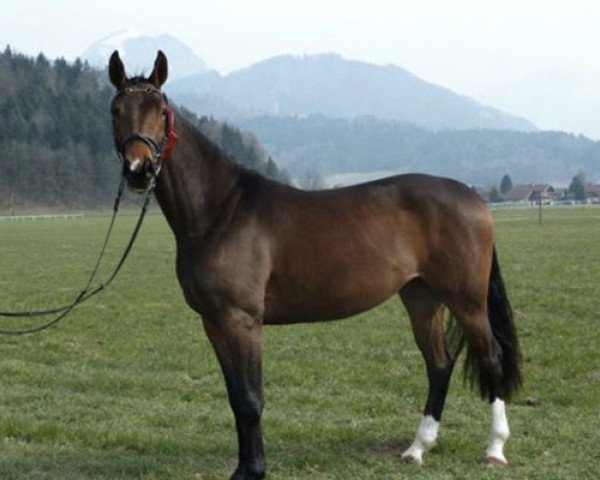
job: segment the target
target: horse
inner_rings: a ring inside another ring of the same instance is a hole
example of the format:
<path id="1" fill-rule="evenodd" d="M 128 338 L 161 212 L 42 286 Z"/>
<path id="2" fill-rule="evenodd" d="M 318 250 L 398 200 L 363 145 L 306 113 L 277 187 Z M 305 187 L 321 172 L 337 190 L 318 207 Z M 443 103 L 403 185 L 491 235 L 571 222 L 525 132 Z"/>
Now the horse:
<path id="1" fill-rule="evenodd" d="M 170 106 L 161 88 L 169 75 L 167 57 L 159 50 L 149 76 L 128 77 L 117 50 L 109 57 L 109 78 L 116 90 L 111 106 L 115 147 L 122 161 L 123 175 L 131 189 L 142 191 L 151 187 L 176 241 L 176 273 L 187 304 L 198 313 L 222 370 L 239 440 L 238 463 L 231 480 L 265 478 L 265 459 L 261 428 L 263 405 L 261 358 L 261 332 L 263 325 L 324 321 L 345 318 L 370 309 L 398 294 L 408 313 L 415 340 L 424 358 L 428 383 L 427 400 L 412 444 L 402 455 L 403 460 L 421 465 L 425 453 L 435 445 L 450 379 L 461 345 L 467 345 L 465 371 L 491 405 L 491 430 L 485 456 L 490 463 L 507 464 L 503 449 L 510 433 L 504 404 L 522 383 L 521 357 L 513 316 L 498 263 L 491 214 L 476 192 L 458 181 L 422 174 L 399 175 L 358 185 L 322 191 L 304 191 L 270 179 L 234 163 L 187 119 Z M 456 328 L 447 328 L 445 312 L 449 312 Z"/>

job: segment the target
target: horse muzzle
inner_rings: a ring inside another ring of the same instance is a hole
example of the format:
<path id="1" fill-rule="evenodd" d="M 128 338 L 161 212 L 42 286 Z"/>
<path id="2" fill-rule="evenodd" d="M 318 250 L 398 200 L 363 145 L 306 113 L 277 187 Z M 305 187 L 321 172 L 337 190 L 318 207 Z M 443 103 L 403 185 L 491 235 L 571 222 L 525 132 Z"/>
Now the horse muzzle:
<path id="1" fill-rule="evenodd" d="M 148 158 L 138 159 L 140 158 L 135 158 L 132 160 L 128 160 L 125 156 L 123 163 L 122 173 L 127 182 L 129 188 L 135 191 L 141 192 L 146 190 L 156 173 L 152 160 Z"/>
<path id="2" fill-rule="evenodd" d="M 146 136 L 139 134 L 135 134 L 125 141 L 120 153 L 122 161 L 122 172 L 130 188 L 135 191 L 143 191 L 147 189 L 151 181 L 158 173 L 158 169 L 160 153 L 160 149 L 153 140 Z"/>

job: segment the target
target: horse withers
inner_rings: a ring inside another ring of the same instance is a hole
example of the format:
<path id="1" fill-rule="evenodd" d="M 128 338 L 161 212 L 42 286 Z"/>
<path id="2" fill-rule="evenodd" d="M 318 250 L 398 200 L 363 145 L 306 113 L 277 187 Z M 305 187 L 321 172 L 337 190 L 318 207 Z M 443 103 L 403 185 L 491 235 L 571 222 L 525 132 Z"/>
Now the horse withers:
<path id="1" fill-rule="evenodd" d="M 424 453 L 435 445 L 449 381 L 461 343 L 467 346 L 466 368 L 491 406 L 492 422 L 486 457 L 492 463 L 506 464 L 503 448 L 509 432 L 504 403 L 521 383 L 519 350 L 513 319 L 496 257 L 491 214 L 479 197 L 468 187 L 453 180 L 418 174 L 401 175 L 341 189 L 307 192 L 273 181 L 235 164 L 189 122 L 170 107 L 161 89 L 168 76 L 167 58 L 159 51 L 151 75 L 129 78 L 116 51 L 109 61 L 109 77 L 117 92 L 111 104 L 115 144 L 123 163 L 123 171 L 132 189 L 143 190 L 155 181 L 155 196 L 175 236 L 177 251 L 176 272 L 187 303 L 199 314 L 222 369 L 238 435 L 240 461 L 231 479 L 258 479 L 266 476 L 261 424 L 263 405 L 261 358 L 261 332 L 263 325 L 321 321 L 347 317 L 369 310 L 397 293 L 407 309 L 417 344 L 425 360 L 429 389 L 425 407 L 413 444 L 401 455 L 405 460 L 420 464 Z M 447 308 L 454 319 L 459 342 L 452 341 L 444 326 L 444 312 Z"/>

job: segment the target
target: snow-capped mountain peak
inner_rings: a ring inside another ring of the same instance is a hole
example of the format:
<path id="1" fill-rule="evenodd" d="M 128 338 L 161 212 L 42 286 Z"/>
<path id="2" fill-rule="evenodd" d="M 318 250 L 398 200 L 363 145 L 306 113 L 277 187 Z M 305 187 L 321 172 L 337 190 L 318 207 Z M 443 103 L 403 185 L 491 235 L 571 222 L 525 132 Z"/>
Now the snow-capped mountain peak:
<path id="1" fill-rule="evenodd" d="M 116 32 L 100 40 L 89 47 L 82 53 L 81 58 L 88 61 L 90 65 L 101 68 L 106 68 L 110 56 L 114 50 L 118 50 L 125 64 L 127 71 L 130 75 L 147 74 L 151 71 L 156 54 L 159 49 L 163 50 L 169 59 L 169 79 L 172 80 L 204 72 L 208 69 L 203 60 L 185 44 L 176 38 L 167 34 L 150 35 L 135 29 Z"/>

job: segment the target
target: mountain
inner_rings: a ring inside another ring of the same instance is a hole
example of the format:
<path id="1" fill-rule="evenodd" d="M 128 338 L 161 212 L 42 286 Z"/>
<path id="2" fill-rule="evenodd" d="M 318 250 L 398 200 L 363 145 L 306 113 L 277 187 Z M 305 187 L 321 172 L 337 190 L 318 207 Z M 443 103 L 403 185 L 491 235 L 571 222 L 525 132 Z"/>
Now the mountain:
<path id="1" fill-rule="evenodd" d="M 204 73 L 207 69 L 203 60 L 181 41 L 172 36 L 164 34 L 156 36 L 143 35 L 133 29 L 129 31 L 121 31 L 110 35 L 100 40 L 89 47 L 82 53 L 81 58 L 88 61 L 89 65 L 102 69 L 106 69 L 110 55 L 114 50 L 118 50 L 131 75 L 139 74 L 145 71 L 147 74 L 151 69 L 157 53 L 159 49 L 163 50 L 169 59 L 169 80 L 174 80 L 188 76 Z"/>
<path id="2" fill-rule="evenodd" d="M 228 137 L 228 128 L 212 128 L 208 117 L 222 118 L 246 131 L 253 132 L 264 147 L 263 159 L 273 158 L 295 178 L 313 175 L 393 173 L 417 171 L 453 177 L 472 184 L 493 185 L 507 172 L 518 183 L 537 182 L 567 183 L 581 170 L 593 181 L 600 180 L 600 144 L 582 136 L 559 132 L 541 132 L 525 118 L 514 116 L 420 79 L 397 65 L 380 66 L 346 59 L 334 53 L 304 56 L 278 56 L 225 75 L 203 68 L 199 72 L 172 78 L 165 89 L 174 101 L 201 116 L 208 130 L 216 132 L 216 141 Z M 140 41 L 143 49 L 144 38 L 123 34 L 101 42 L 105 57 L 115 48 L 136 55 L 132 45 Z M 175 70 L 182 60 L 169 54 L 164 44 L 155 44 L 144 63 L 147 71 L 151 66 L 157 47 L 167 51 L 171 70 Z M 567 106 L 561 103 L 564 116 L 569 114 Z M 526 113 L 527 109 L 512 110 L 508 110 Z M 230 151 L 238 151 L 233 143 Z M 531 80 L 530 91 L 536 84 Z"/>
<path id="3" fill-rule="evenodd" d="M 598 111 L 600 111 L 600 72 L 595 71 L 581 71 L 574 67 L 558 67 L 533 73 L 517 81 L 494 88 L 481 93 L 478 98 L 516 113 L 525 114 L 535 122 L 540 128 L 554 130 L 560 129 L 584 134 L 596 139 L 600 139 L 600 124 L 598 120 Z"/>
<path id="4" fill-rule="evenodd" d="M 252 131 L 270 155 L 294 177 L 302 179 L 308 175 L 326 177 L 334 175 L 356 173 L 362 175 L 347 178 L 367 179 L 371 173 L 377 172 L 377 176 L 409 172 L 420 172 L 453 177 L 470 184 L 486 186 L 497 185 L 503 175 L 508 173 L 516 183 L 546 182 L 565 185 L 580 171 L 584 171 L 589 181 L 600 181 L 600 144 L 585 137 L 559 132 L 522 132 L 502 130 L 454 130 L 432 131 L 408 123 L 365 117 L 350 119 L 335 119 L 319 116 L 277 118 L 272 116 L 239 119 L 237 123 L 243 130 Z"/>
<path id="5" fill-rule="evenodd" d="M 213 71 L 182 78 L 171 82 L 167 88 L 172 97 L 199 114 L 233 118 L 263 115 L 290 116 L 302 116 L 318 114 L 336 118 L 353 118 L 367 115 L 413 123 L 428 129 L 499 129 L 529 131 L 535 130 L 535 126 L 523 118 L 513 116 L 436 85 L 424 81 L 398 66 L 380 66 L 346 59 L 333 53 L 307 56 L 278 56 L 224 76 Z"/>

